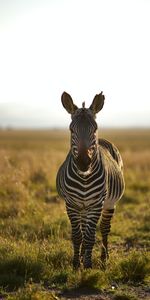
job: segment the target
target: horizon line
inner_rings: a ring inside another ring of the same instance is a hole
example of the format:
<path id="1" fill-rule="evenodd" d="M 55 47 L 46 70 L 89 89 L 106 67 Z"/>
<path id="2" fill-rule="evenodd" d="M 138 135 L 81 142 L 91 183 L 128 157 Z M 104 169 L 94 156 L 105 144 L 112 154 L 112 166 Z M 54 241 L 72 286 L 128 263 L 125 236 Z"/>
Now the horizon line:
<path id="1" fill-rule="evenodd" d="M 11 126 L 7 125 L 9 126 L 0 126 L 0 131 L 11 131 L 20 130 L 25 131 L 23 130 L 30 131 L 40 131 L 57 130 L 63 131 L 64 130 L 69 130 L 69 127 L 59 127 L 53 126 L 37 127 L 38 126 L 34 127 L 18 126 Z M 131 125 L 127 126 L 101 126 L 102 129 L 107 130 L 112 130 L 110 129 L 117 130 L 125 130 L 129 129 L 142 130 L 146 130 L 144 129 L 150 130 L 150 125 L 146 126 L 140 126 Z M 100 129 L 99 127 L 98 130 Z"/>

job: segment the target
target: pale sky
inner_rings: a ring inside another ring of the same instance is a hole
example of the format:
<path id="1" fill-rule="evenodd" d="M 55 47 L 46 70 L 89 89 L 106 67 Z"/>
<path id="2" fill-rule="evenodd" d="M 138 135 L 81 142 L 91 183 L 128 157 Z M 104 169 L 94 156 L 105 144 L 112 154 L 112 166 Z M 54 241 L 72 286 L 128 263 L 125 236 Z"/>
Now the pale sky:
<path id="1" fill-rule="evenodd" d="M 102 90 L 106 98 L 104 107 L 97 117 L 98 123 L 103 126 L 150 126 L 150 0 L 36 0 L 0 0 L 0 126 L 43 127 L 56 127 L 69 125 L 70 117 L 61 105 L 61 95 L 63 91 L 70 93 L 75 102 L 79 107 L 84 100 L 87 108 L 90 105 L 95 95 Z"/>

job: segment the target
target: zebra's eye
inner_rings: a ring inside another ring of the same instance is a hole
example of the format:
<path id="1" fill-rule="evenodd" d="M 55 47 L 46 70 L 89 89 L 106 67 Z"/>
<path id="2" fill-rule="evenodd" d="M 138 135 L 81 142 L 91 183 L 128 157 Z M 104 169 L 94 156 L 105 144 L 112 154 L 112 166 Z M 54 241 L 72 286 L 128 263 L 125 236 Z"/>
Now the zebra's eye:
<path id="1" fill-rule="evenodd" d="M 88 149 L 88 153 L 89 157 L 92 157 L 93 153 L 94 154 L 96 147 L 97 146 L 93 145 Z"/>
<path id="2" fill-rule="evenodd" d="M 92 152 L 95 150 L 95 145 L 92 145 L 89 150 Z"/>

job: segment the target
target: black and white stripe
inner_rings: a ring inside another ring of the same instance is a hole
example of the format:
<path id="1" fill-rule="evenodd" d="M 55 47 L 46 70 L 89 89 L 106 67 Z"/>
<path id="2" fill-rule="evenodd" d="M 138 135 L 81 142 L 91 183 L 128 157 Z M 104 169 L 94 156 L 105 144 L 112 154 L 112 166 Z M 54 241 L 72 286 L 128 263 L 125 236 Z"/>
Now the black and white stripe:
<path id="1" fill-rule="evenodd" d="M 101 258 L 104 262 L 108 256 L 107 245 L 107 239 L 110 229 L 110 222 L 113 214 L 116 201 L 119 200 L 122 195 L 124 188 L 124 183 L 122 171 L 122 161 L 117 148 L 107 141 L 102 139 L 98 140 L 96 135 L 97 125 L 94 118 L 94 114 L 91 107 L 88 109 L 83 108 L 79 109 L 75 106 L 74 112 L 72 106 L 72 121 L 70 126 L 71 134 L 71 149 L 65 161 L 60 168 L 57 175 L 57 187 L 59 195 L 65 199 L 67 212 L 72 226 L 72 240 L 74 249 L 73 268 L 78 268 L 80 264 L 80 259 L 81 257 L 85 268 L 93 267 L 91 258 L 92 254 L 92 250 L 95 242 L 95 235 L 97 223 L 101 215 L 100 229 L 102 236 L 102 249 Z M 68 110 L 68 102 L 64 104 L 65 101 L 62 101 L 64 106 L 68 111 L 70 108 Z"/>

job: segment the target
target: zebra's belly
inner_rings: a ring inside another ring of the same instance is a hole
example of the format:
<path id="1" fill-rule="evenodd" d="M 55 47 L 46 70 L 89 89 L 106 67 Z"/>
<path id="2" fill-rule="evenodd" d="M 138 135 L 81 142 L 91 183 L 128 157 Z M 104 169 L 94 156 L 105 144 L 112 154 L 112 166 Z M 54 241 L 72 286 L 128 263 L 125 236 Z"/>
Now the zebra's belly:
<path id="1" fill-rule="evenodd" d="M 107 197 L 105 199 L 104 205 L 104 209 L 113 209 L 115 207 L 116 203 L 122 196 L 124 192 L 125 185 L 123 175 L 121 171 L 115 174 L 110 173 L 109 176 L 107 192 Z"/>

